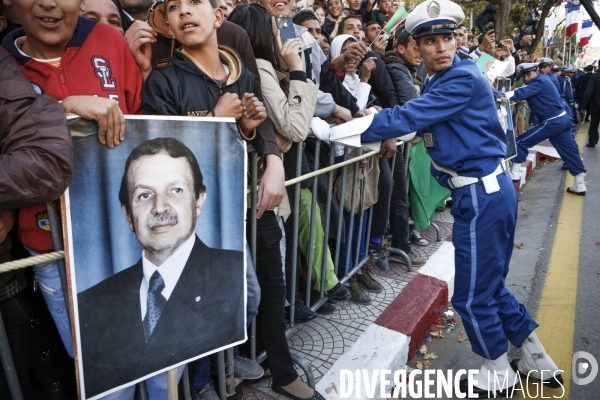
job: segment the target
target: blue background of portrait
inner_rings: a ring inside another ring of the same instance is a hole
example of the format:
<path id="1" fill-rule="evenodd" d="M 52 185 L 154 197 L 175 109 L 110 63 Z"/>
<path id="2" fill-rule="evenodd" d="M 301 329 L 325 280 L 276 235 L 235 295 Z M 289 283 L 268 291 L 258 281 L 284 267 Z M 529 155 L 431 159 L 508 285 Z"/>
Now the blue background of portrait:
<path id="1" fill-rule="evenodd" d="M 207 199 L 195 229 L 197 235 L 208 247 L 243 251 L 245 240 L 245 205 L 246 188 L 243 181 L 246 174 L 245 147 L 239 136 L 235 123 L 217 122 L 207 119 L 175 117 L 151 118 L 127 117 L 126 122 L 126 139 L 112 150 L 98 142 L 95 123 L 81 120 L 71 123 L 75 156 L 73 177 L 69 189 L 72 235 L 70 241 L 73 248 L 77 293 L 82 292 L 110 276 L 132 266 L 140 260 L 143 249 L 129 226 L 121 209 L 118 194 L 126 160 L 133 149 L 146 140 L 161 137 L 173 137 L 184 143 L 195 155 L 199 163 L 207 190 Z M 244 266 L 240 266 L 241 274 Z"/>

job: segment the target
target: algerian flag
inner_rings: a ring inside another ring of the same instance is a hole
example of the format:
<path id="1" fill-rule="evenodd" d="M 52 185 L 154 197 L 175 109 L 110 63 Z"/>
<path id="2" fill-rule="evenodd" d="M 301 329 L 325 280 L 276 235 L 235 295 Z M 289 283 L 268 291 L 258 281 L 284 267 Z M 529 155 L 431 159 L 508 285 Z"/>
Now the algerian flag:
<path id="1" fill-rule="evenodd" d="M 490 69 L 496 60 L 494 57 L 485 52 L 483 52 L 477 61 L 476 64 L 482 73 L 486 74 Z"/>
<path id="2" fill-rule="evenodd" d="M 400 6 L 396 12 L 394 14 L 389 20 L 385 26 L 383 30 L 387 33 L 390 34 L 396 29 L 398 25 L 404 21 L 409 14 L 404 7 Z"/>

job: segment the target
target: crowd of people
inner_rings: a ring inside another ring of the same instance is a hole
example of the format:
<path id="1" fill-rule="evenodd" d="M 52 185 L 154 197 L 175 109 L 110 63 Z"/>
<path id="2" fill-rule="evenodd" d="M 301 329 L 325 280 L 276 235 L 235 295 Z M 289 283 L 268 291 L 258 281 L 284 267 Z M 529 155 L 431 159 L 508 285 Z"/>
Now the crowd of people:
<path id="1" fill-rule="evenodd" d="M 391 0 L 318 0 L 299 11 L 291 0 L 261 0 L 251 3 L 228 0 L 20 0 L 3 0 L 0 11 L 0 80 L 1 152 L 0 191 L 0 256 L 7 261 L 12 256 L 33 256 L 54 251 L 45 202 L 57 199 L 67 187 L 72 171 L 72 145 L 64 114 L 70 113 L 99 122 L 98 143 L 112 148 L 127 140 L 124 114 L 235 117 L 241 138 L 251 143 L 262 161 L 258 192 L 255 266 L 261 301 L 247 315 L 257 315 L 259 347 L 267 351 L 267 361 L 262 367 L 236 354 L 236 377 L 250 379 L 272 378 L 272 390 L 293 399 L 319 399 L 324 398 L 301 380 L 295 371 L 285 335 L 286 322 L 293 313 L 295 323 L 306 323 L 318 317 L 296 294 L 294 304 L 289 304 L 293 292 L 308 285 L 292 281 L 292 252 L 295 246 L 306 259 L 312 246 L 312 287 L 318 292 L 323 283 L 328 301 L 319 308 L 319 313 L 333 313 L 338 302 L 350 301 L 363 306 L 371 303 L 370 293 L 384 290 L 367 266 L 361 268 L 343 285 L 342 280 L 367 254 L 381 271 L 389 270 L 389 261 L 421 267 L 425 262 L 411 247 L 429 244 L 421 235 L 435 209 L 443 208 L 451 193 L 430 174 L 406 167 L 403 149 L 413 164 L 424 159 L 429 163 L 427 136 L 410 147 L 398 147 L 396 137 L 384 138 L 378 157 L 359 161 L 361 174 L 370 177 L 369 199 L 363 199 L 364 211 L 350 202 L 354 168 L 348 167 L 346 190 L 342 193 L 339 169 L 331 206 L 331 220 L 344 219 L 340 243 L 325 238 L 326 184 L 319 179 L 317 193 L 312 192 L 312 180 L 301 183 L 298 216 L 290 209 L 297 194 L 293 185 L 286 188 L 284 182 L 297 177 L 297 165 L 301 163 L 303 175 L 314 168 L 317 145 L 320 149 L 320 167 L 328 166 L 322 155 L 333 152 L 336 164 L 363 152 L 329 142 L 330 124 L 342 124 L 386 110 L 398 109 L 419 98 L 431 79 L 414 34 L 402 24 L 389 35 L 382 30 L 401 4 Z M 556 65 L 553 59 L 532 60 L 531 37 L 498 39 L 489 25 L 498 3 L 493 1 L 477 24 L 482 33 L 477 35 L 460 22 L 452 31 L 452 46 L 459 59 L 476 61 L 485 53 L 508 65 L 499 76 L 487 76 L 498 100 L 528 100 L 535 126 L 517 139 L 518 155 L 509 173 L 517 180 L 527 148 L 554 134 L 547 125 L 549 104 L 569 116 L 554 130 L 563 135 L 567 123 L 570 136 L 553 141 L 577 183 L 569 190 L 585 195 L 584 170 L 578 151 L 572 148 L 571 128 L 578 118 L 591 118 L 588 147 L 597 145 L 600 116 L 597 73 Z M 5 321 L 21 385 L 27 397 L 73 396 L 74 377 L 39 378 L 33 366 L 31 342 L 48 342 L 47 333 L 28 334 L 41 304 L 19 298 L 39 286 L 67 354 L 74 357 L 73 342 L 56 260 L 33 266 L 33 275 L 12 272 L 0 274 L 3 316 L 16 319 L 12 324 Z M 190 382 L 193 399 L 218 399 L 210 373 L 212 364 L 208 357 L 190 363 Z M 166 373 L 149 379 L 146 386 L 150 398 L 166 398 Z M 431 184 L 438 187 L 427 194 L 430 203 L 411 208 L 412 194 Z M 284 41 L 277 21 L 288 16 L 293 24 L 293 37 Z M 535 93 L 531 90 L 538 70 L 554 83 Z M 134 388 L 126 388 L 106 398 L 133 399 Z M 401 250 L 407 257 L 385 252 L 386 241 L 391 235 L 389 246 Z M 291 241 L 296 221 L 298 228 L 298 243 Z M 331 223 L 329 238 L 336 238 L 335 225 Z M 340 253 L 337 271 L 332 254 Z M 313 196 L 319 205 L 311 215 Z M 365 223 L 371 210 L 371 224 Z"/>

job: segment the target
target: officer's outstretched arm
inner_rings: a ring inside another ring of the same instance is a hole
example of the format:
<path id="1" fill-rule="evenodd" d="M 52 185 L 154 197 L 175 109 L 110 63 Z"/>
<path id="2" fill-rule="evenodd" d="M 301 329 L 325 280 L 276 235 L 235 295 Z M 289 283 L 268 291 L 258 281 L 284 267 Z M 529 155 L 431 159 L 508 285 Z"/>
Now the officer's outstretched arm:
<path id="1" fill-rule="evenodd" d="M 418 98 L 410 101 L 404 105 L 382 110 L 374 116 L 373 122 L 361 137 L 362 142 L 373 142 L 401 136 L 420 130 L 452 118 L 462 111 L 469 103 L 474 93 L 474 77 L 467 72 L 454 69 L 446 72 L 440 79 L 439 83 L 430 91 Z"/>

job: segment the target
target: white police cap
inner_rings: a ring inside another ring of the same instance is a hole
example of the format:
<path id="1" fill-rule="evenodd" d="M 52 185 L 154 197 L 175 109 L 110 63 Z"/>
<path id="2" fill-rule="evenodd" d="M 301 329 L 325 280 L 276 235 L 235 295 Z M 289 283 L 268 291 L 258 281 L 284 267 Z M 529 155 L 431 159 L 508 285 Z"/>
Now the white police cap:
<path id="1" fill-rule="evenodd" d="M 465 17 L 463 11 L 459 5 L 449 0 L 428 0 L 418 5 L 406 18 L 405 25 L 406 29 L 416 38 L 420 36 L 443 33 L 451 33 L 455 32 L 456 27 L 461 24 Z"/>
<path id="2" fill-rule="evenodd" d="M 543 57 L 536 60 L 536 63 L 538 63 L 540 67 L 549 66 L 547 65 L 552 65 L 554 62 L 551 58 L 545 57 Z"/>
<path id="3" fill-rule="evenodd" d="M 523 74 L 527 73 L 531 71 L 534 71 L 538 69 L 538 63 L 520 63 L 516 68 L 517 73 Z"/>

